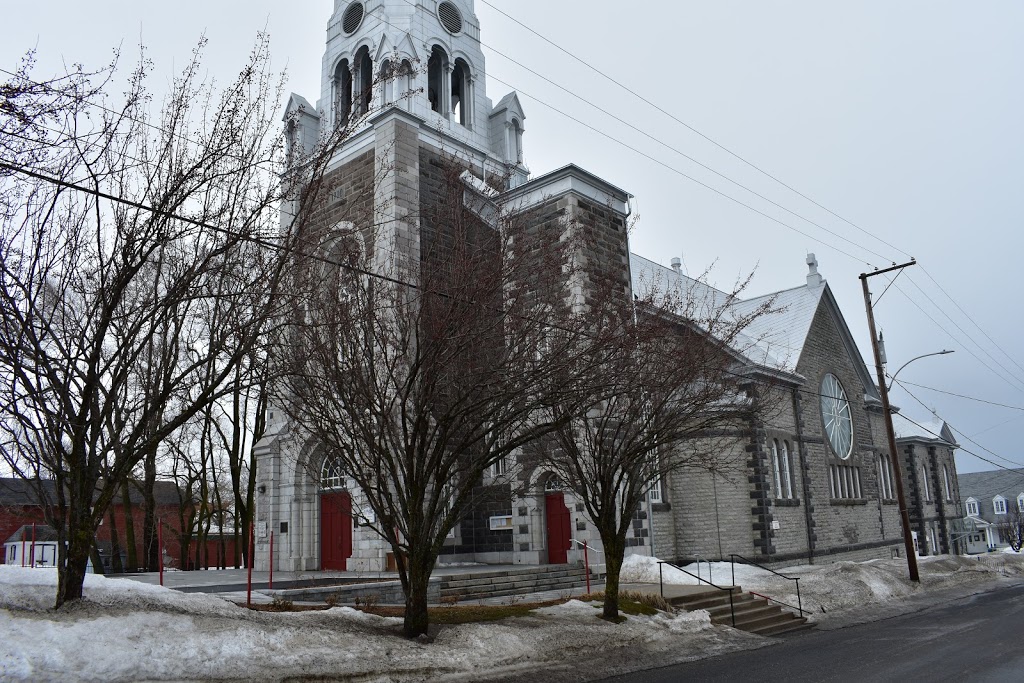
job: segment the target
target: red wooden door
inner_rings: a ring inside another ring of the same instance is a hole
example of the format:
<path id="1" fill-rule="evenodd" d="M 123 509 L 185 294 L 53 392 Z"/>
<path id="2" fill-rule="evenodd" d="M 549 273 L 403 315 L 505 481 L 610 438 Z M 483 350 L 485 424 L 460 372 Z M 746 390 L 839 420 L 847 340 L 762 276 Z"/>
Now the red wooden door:
<path id="1" fill-rule="evenodd" d="M 571 535 L 570 512 L 564 503 L 564 493 L 547 493 L 546 499 L 547 540 L 548 544 L 548 563 L 553 564 L 564 564 L 568 562 L 567 552 L 570 547 Z"/>
<path id="2" fill-rule="evenodd" d="M 341 493 L 321 494 L 321 570 L 346 571 L 346 560 L 352 555 L 352 530 L 351 501 L 349 493 Z"/>

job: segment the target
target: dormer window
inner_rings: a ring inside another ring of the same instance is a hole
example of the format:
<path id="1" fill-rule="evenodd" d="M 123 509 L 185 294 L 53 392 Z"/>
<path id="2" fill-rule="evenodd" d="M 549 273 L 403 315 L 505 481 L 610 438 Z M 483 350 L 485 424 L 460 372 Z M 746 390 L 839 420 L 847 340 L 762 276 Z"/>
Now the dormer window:
<path id="1" fill-rule="evenodd" d="M 1006 499 L 1001 496 L 998 496 L 993 499 L 993 506 L 994 514 L 999 515 L 1005 515 L 1007 512 Z"/>
<path id="2" fill-rule="evenodd" d="M 979 506 L 977 501 L 973 498 L 969 498 L 966 502 L 967 515 L 974 517 L 979 517 Z"/>
<path id="3" fill-rule="evenodd" d="M 1022 493 L 1018 496 L 1017 501 L 1018 511 L 1024 512 L 1024 493 Z"/>

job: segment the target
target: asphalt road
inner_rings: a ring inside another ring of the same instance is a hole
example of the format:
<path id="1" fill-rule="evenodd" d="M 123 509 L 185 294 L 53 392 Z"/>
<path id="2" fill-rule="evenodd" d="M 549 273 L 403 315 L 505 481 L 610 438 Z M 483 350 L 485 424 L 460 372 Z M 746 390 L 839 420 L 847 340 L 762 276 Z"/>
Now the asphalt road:
<path id="1" fill-rule="evenodd" d="M 830 631 L 807 631 L 783 638 L 779 645 L 606 679 L 605 683 L 664 683 L 680 681 L 742 681 L 798 683 L 804 681 L 898 681 L 905 683 L 949 681 L 1024 682 L 1024 583 L 951 601 L 914 613 Z"/>

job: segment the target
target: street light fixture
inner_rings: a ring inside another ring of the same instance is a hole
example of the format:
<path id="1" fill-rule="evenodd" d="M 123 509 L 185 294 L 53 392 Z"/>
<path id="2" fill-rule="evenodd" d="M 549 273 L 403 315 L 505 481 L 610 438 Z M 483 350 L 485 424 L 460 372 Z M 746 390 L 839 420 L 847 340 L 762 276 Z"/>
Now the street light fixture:
<path id="1" fill-rule="evenodd" d="M 942 351 L 925 354 L 912 358 L 901 366 L 896 372 L 889 376 L 890 382 L 888 385 L 887 389 L 891 390 L 892 387 L 896 380 L 896 376 L 907 366 L 917 360 L 928 357 L 933 356 L 950 354 L 955 352 L 955 350 L 942 350 Z M 883 364 L 884 362 L 884 344 L 880 335 L 879 342 L 882 346 Z"/>

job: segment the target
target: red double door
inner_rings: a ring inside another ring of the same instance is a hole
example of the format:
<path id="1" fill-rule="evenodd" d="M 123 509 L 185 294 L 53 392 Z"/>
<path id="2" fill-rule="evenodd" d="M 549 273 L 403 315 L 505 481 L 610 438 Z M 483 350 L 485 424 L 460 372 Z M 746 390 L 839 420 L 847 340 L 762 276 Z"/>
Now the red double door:
<path id="1" fill-rule="evenodd" d="M 546 511 L 548 558 L 549 564 L 566 564 L 568 560 L 568 552 L 571 542 L 571 517 L 570 512 L 565 503 L 563 492 L 547 493 L 545 500 L 546 504 Z"/>
<path id="2" fill-rule="evenodd" d="M 321 570 L 346 571 L 346 560 L 352 555 L 352 528 L 351 499 L 348 493 L 341 492 L 321 495 Z"/>

